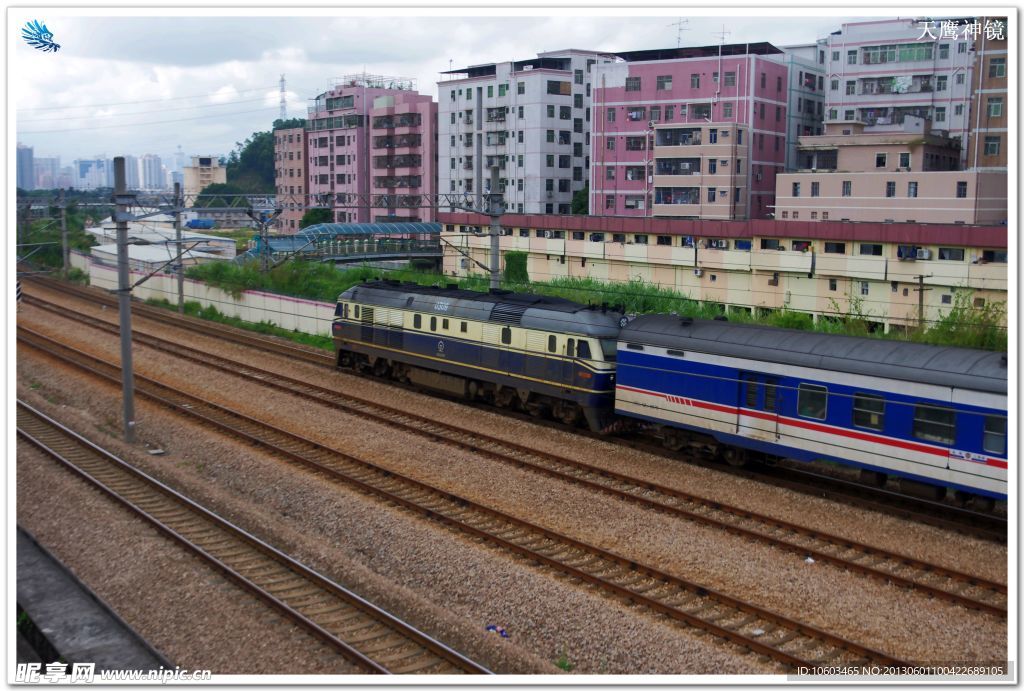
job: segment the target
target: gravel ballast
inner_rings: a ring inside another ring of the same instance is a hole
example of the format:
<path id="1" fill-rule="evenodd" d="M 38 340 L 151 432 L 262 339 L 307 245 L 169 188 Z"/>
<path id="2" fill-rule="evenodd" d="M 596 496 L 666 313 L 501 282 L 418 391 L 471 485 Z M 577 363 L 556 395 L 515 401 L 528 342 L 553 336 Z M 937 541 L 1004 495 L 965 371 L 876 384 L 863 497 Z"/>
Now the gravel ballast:
<path id="1" fill-rule="evenodd" d="M 822 565 L 809 565 L 798 557 L 622 503 L 616 500 L 437 445 L 304 401 L 139 347 L 136 351 L 138 371 L 178 385 L 331 446 L 359 455 L 507 512 L 543 524 L 674 573 L 911 660 L 946 659 L 983 659 L 987 651 L 1005 648 L 1006 623 Z M 658 482 L 879 545 L 891 539 L 899 550 L 984 575 L 1005 573 L 1005 548 L 849 507 L 845 507 L 705 469 L 676 464 L 662 458 L 481 411 L 470 412 L 475 424 L 493 434 L 618 470 L 628 463 L 630 475 L 648 467 Z M 262 354 L 258 364 L 292 376 L 301 376 L 392 405 L 429 413 L 448 422 L 466 424 L 467 407 L 340 374 L 324 375 L 323 370 Z M 226 456 L 201 453 L 198 446 L 196 466 L 177 480 L 196 483 L 195 474 L 218 478 L 241 503 L 249 492 L 254 512 L 272 504 L 290 519 L 296 499 L 282 489 L 282 479 L 265 486 L 250 486 L 253 469 Z M 116 361 L 116 338 L 78 327 L 74 338 L 83 347 Z M 175 340 L 239 359 L 253 356 L 246 349 L 174 330 Z M 385 573 L 380 549 L 365 548 L 371 570 Z M 50 317 L 48 326 L 38 322 L 40 330 L 51 328 L 55 336 L 67 331 L 68 322 Z M 271 460 L 261 472 L 282 476 L 281 466 Z M 330 495 L 340 490 L 320 480 L 320 490 Z M 297 527 L 295 540 L 309 539 L 303 527 Z M 196 445 L 201 435 L 193 430 L 187 434 Z M 423 566 L 429 570 L 441 567 L 427 559 Z M 169 423 L 160 422 L 161 436 Z M 618 636 L 610 635 L 611 650 Z M 309 530 L 323 530 L 317 522 Z"/>

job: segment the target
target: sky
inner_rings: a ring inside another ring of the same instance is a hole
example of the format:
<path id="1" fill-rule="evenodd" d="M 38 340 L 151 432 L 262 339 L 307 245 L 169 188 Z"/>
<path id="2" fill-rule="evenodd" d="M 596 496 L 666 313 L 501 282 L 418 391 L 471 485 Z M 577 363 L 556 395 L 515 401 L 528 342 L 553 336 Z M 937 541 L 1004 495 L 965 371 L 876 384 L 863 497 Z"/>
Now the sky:
<path id="1" fill-rule="evenodd" d="M 551 10 L 548 16 L 465 15 L 473 10 L 384 9 L 373 10 L 377 16 L 330 15 L 331 10 L 307 10 L 308 16 L 186 16 L 157 16 L 156 10 L 135 10 L 143 16 L 97 16 L 99 10 L 8 9 L 8 31 L 18 33 L 27 20 L 36 19 L 46 25 L 61 48 L 57 53 L 36 50 L 19 38 L 8 46 L 8 104 L 16 123 L 17 141 L 34 147 L 35 157 L 60 156 L 63 167 L 78 158 L 156 153 L 169 161 L 179 144 L 186 155 L 225 155 L 255 131 L 269 130 L 279 111 L 279 78 L 285 74 L 288 117 L 304 117 L 310 100 L 347 74 L 363 73 L 412 78 L 420 92 L 436 95 L 440 73 L 452 67 L 534 57 L 538 52 L 570 48 L 618 51 L 676 46 L 680 36 L 683 46 L 717 45 L 724 30 L 726 43 L 767 41 L 779 46 L 811 42 L 839 29 L 844 21 L 870 19 L 851 10 L 816 17 L 817 10 L 789 10 L 795 14 L 780 16 L 780 10 L 732 10 L 699 16 L 689 9 L 681 35 L 671 10 L 647 10 L 648 16 L 611 16 L 613 9 Z"/>

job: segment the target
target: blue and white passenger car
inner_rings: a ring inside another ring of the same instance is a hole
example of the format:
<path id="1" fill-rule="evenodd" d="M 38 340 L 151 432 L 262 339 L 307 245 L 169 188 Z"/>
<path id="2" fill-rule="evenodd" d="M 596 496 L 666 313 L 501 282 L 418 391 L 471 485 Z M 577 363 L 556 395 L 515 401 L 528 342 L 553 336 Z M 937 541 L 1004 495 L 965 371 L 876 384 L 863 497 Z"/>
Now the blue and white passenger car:
<path id="1" fill-rule="evenodd" d="M 1005 500 L 1007 493 L 1007 361 L 1001 353 L 833 335 L 713 321 L 698 321 L 667 315 L 640 316 L 622 329 L 619 341 L 615 412 L 656 424 L 669 448 L 703 444 L 715 448 L 735 463 L 751 453 L 808 461 L 820 458 L 859 467 L 878 479 L 897 475 L 902 485 L 939 495 L 944 487 L 971 496 Z"/>
<path id="2" fill-rule="evenodd" d="M 480 292 L 448 288 L 436 288 L 389 281 L 377 281 L 352 287 L 339 296 L 332 330 L 338 365 L 414 383 L 419 386 L 467 398 L 489 400 L 502 407 L 520 407 L 534 415 L 551 415 L 569 424 L 584 418 L 593 431 L 602 429 L 611 419 L 614 403 L 615 344 L 622 314 L 557 298 L 504 291 Z"/>

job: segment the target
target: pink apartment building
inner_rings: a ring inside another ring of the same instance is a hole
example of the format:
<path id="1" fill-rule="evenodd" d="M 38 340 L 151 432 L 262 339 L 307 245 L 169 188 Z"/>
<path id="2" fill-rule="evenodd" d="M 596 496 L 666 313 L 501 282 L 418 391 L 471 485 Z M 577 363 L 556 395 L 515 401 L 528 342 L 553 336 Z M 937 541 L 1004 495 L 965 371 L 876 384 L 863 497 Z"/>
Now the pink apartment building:
<path id="1" fill-rule="evenodd" d="M 595 65 L 593 110 L 590 214 L 721 219 L 767 219 L 774 209 L 775 174 L 783 172 L 786 154 L 788 71 L 780 50 L 767 42 L 617 53 L 622 61 Z"/>
<path id="2" fill-rule="evenodd" d="M 307 192 L 306 160 L 307 154 L 305 130 L 301 127 L 274 130 L 275 152 L 275 185 L 277 193 L 281 195 L 283 212 L 276 222 L 276 226 L 279 232 L 294 233 L 300 229 L 300 222 L 304 214 L 305 196 Z"/>
<path id="3" fill-rule="evenodd" d="M 405 221 L 424 217 L 430 210 L 397 206 L 374 210 L 357 204 L 344 195 L 393 194 L 433 194 L 436 189 L 436 107 L 431 98 L 415 93 L 413 80 L 361 74 L 344 77 L 333 89 L 319 95 L 310 109 L 307 127 L 309 173 L 309 195 L 318 195 L 331 206 L 335 222 Z"/>

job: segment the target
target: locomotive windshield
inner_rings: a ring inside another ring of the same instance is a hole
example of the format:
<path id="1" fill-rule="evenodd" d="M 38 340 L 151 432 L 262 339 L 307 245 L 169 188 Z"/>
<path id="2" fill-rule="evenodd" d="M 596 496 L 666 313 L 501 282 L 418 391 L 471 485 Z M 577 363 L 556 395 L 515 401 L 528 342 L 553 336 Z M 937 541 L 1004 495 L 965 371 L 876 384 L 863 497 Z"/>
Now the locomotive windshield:
<path id="1" fill-rule="evenodd" d="M 603 339 L 600 341 L 604 359 L 605 361 L 612 362 L 616 361 L 616 352 L 617 354 L 616 341 L 613 339 Z"/>

